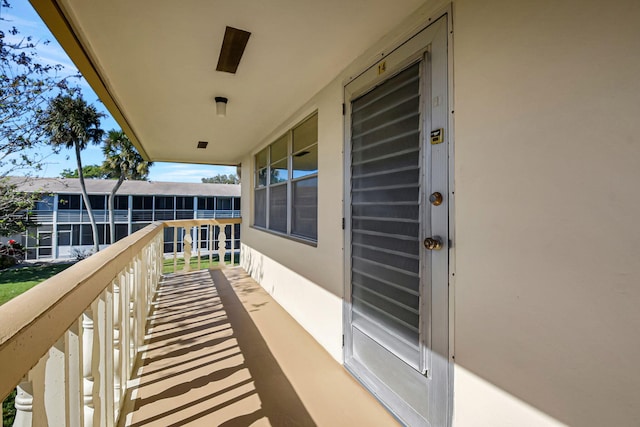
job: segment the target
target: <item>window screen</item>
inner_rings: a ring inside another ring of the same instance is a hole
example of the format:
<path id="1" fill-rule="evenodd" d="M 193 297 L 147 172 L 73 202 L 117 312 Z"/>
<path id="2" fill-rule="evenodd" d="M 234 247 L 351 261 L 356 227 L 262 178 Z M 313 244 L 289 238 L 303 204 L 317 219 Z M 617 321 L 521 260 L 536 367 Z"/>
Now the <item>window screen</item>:
<path id="1" fill-rule="evenodd" d="M 313 239 L 317 239 L 317 188 L 318 178 L 314 177 L 308 179 L 300 180 L 293 183 L 293 201 L 292 234 Z"/>
<path id="2" fill-rule="evenodd" d="M 318 177 L 318 132 L 317 115 L 316 113 L 286 133 L 255 156 L 254 225 L 278 232 L 310 240 L 317 240 L 317 199 Z"/>
<path id="3" fill-rule="evenodd" d="M 261 189 L 256 189 L 254 198 L 255 210 L 254 221 L 254 225 L 262 227 L 266 227 L 266 187 Z"/>
<path id="4" fill-rule="evenodd" d="M 287 231 L 287 184 L 285 184 L 270 187 L 269 214 L 269 229 L 276 231 L 283 232 Z"/>

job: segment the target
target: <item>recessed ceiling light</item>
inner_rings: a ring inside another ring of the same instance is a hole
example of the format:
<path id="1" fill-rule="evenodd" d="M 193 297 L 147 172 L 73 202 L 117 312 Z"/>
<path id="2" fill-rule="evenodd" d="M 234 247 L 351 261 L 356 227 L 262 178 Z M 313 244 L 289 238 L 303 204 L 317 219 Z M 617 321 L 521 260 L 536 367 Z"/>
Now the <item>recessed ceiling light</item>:
<path id="1" fill-rule="evenodd" d="M 206 141 L 199 141 L 197 144 L 197 148 L 200 149 L 206 149 L 208 144 L 208 142 Z"/>

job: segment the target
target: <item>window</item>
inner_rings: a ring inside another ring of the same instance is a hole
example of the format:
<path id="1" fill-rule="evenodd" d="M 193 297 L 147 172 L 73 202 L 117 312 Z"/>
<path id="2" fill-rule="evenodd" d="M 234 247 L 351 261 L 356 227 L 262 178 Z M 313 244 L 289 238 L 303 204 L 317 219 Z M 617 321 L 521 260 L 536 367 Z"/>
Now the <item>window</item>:
<path id="1" fill-rule="evenodd" d="M 116 241 L 128 236 L 128 228 L 127 224 L 115 224 L 115 237 Z"/>
<path id="2" fill-rule="evenodd" d="M 214 210 L 215 208 L 215 198 L 213 197 L 199 197 L 198 200 L 198 210 L 204 211 L 205 210 Z"/>
<path id="3" fill-rule="evenodd" d="M 232 206 L 232 199 L 230 198 L 223 198 L 219 197 L 216 201 L 216 210 L 231 210 Z"/>
<path id="4" fill-rule="evenodd" d="M 156 196 L 155 199 L 155 209 L 158 210 L 173 210 L 174 206 L 174 197 Z"/>
<path id="5" fill-rule="evenodd" d="M 135 210 L 149 210 L 153 209 L 153 196 L 133 196 L 133 204 L 132 208 Z"/>
<path id="6" fill-rule="evenodd" d="M 91 205 L 91 208 L 95 210 L 105 210 L 106 208 L 106 197 L 103 195 L 89 195 L 89 201 Z"/>
<path id="7" fill-rule="evenodd" d="M 289 131 L 255 156 L 254 225 L 255 226 L 292 236 L 304 238 L 308 240 L 317 240 L 317 197 L 318 175 L 318 131 L 317 113 Z"/>
<path id="8" fill-rule="evenodd" d="M 44 196 L 39 200 L 36 202 L 35 209 L 38 211 L 53 211 L 54 200 L 53 196 L 47 195 L 49 196 Z"/>
<path id="9" fill-rule="evenodd" d="M 116 196 L 114 200 L 114 209 L 119 210 L 127 210 L 128 208 L 128 196 Z"/>
<path id="10" fill-rule="evenodd" d="M 60 194 L 58 200 L 58 210 L 80 210 L 80 195 L 76 195 Z"/>
<path id="11" fill-rule="evenodd" d="M 194 203 L 193 202 L 193 197 L 176 197 L 176 209 L 181 210 L 193 210 Z"/>
<path id="12" fill-rule="evenodd" d="M 93 245 L 94 243 L 92 230 L 91 225 L 86 224 L 82 224 L 80 230 L 80 244 L 83 245 Z"/>

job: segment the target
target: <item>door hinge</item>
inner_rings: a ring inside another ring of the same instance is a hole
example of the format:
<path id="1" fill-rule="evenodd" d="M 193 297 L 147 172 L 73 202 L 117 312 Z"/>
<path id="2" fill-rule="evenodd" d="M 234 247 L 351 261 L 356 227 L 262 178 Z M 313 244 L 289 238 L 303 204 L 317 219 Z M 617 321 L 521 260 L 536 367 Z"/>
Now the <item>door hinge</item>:
<path id="1" fill-rule="evenodd" d="M 345 343 L 345 337 L 343 333 L 342 338 L 342 347 L 344 347 Z"/>
<path id="2" fill-rule="evenodd" d="M 343 216 L 342 221 L 342 229 L 345 230 L 345 219 Z"/>
<path id="3" fill-rule="evenodd" d="M 346 113 L 346 107 L 344 103 L 342 105 L 342 115 L 344 116 Z"/>

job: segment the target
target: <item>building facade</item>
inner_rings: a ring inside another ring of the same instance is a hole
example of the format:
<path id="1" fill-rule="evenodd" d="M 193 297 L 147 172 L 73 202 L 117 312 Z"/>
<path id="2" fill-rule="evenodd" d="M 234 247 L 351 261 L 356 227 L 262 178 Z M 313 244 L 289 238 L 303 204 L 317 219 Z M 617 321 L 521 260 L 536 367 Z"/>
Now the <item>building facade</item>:
<path id="1" fill-rule="evenodd" d="M 114 200 L 115 240 L 119 240 L 156 221 L 188 219 L 232 218 L 240 217 L 240 186 L 227 184 L 202 184 L 138 181 L 124 181 Z M 12 236 L 25 247 L 27 260 L 46 259 L 72 259 L 85 256 L 92 250 L 94 241 L 87 209 L 82 196 L 78 179 L 41 178 L 28 180 L 21 183 L 16 179 L 21 190 L 40 193 L 41 197 L 30 214 L 38 226 L 29 228 L 22 236 Z M 115 181 L 109 180 L 87 179 L 86 184 L 91 205 L 98 229 L 100 247 L 104 248 L 111 243 L 108 204 L 108 198 Z M 193 236 L 194 241 L 201 241 L 201 249 L 208 250 L 209 235 Z M 166 242 L 173 242 L 173 236 L 167 236 Z M 168 253 L 173 251 L 173 246 L 165 248 Z"/>
<path id="2" fill-rule="evenodd" d="M 149 160 L 242 165 L 242 266 L 298 322 L 404 424 L 414 426 L 633 426 L 640 421 L 640 340 L 640 244 L 640 167 L 640 55 L 640 3 L 636 0 L 515 0 L 372 0 L 367 3 L 332 0 L 309 2 L 225 2 L 191 2 L 189 7 L 173 2 L 30 0 L 141 154 Z M 225 28 L 235 22 L 252 34 L 236 76 L 214 70 L 215 54 L 224 44 Z M 298 146 L 296 132 L 317 114 L 317 133 Z M 229 97 L 228 117 L 215 116 L 214 98 Z"/>

